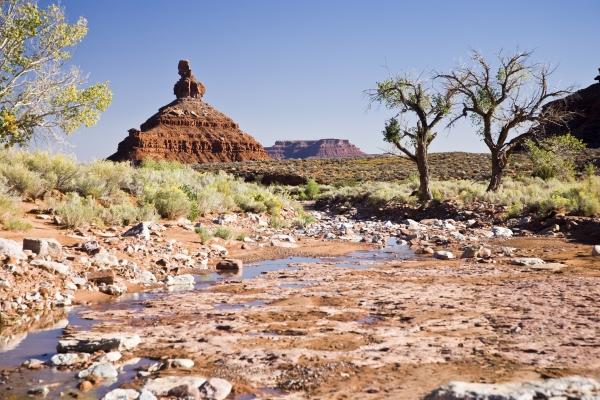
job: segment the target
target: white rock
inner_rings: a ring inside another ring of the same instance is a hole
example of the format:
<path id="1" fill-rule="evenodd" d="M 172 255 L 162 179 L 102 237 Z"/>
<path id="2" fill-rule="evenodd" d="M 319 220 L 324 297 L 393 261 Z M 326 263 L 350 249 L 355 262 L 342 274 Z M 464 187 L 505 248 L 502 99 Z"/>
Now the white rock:
<path id="1" fill-rule="evenodd" d="M 600 245 L 594 245 L 592 249 L 592 256 L 600 256 Z"/>
<path id="2" fill-rule="evenodd" d="M 493 236 L 498 237 L 512 237 L 513 233 L 511 229 L 505 227 L 497 226 L 493 226 L 492 228 L 492 232 Z"/>
<path id="3" fill-rule="evenodd" d="M 24 250 L 29 250 L 41 257 L 44 257 L 50 255 L 56 257 L 62 256 L 62 247 L 60 243 L 56 240 L 51 238 L 24 238 L 22 246 Z"/>
<path id="4" fill-rule="evenodd" d="M 118 377 L 118 372 L 114 365 L 110 363 L 105 362 L 101 362 L 93 365 L 86 369 L 79 372 L 78 377 L 81 378 L 85 378 L 90 377 L 104 379 L 114 379 Z"/>
<path id="5" fill-rule="evenodd" d="M 192 369 L 194 365 L 194 361 L 190 359 L 185 359 L 180 358 L 176 359 L 169 359 L 168 362 L 171 367 L 173 368 Z"/>
<path id="6" fill-rule="evenodd" d="M 443 251 L 439 250 L 441 251 L 435 251 L 433 254 L 434 258 L 445 260 L 454 259 L 455 257 L 452 252 L 448 251 Z"/>
<path id="7" fill-rule="evenodd" d="M 529 257 L 522 257 L 518 258 L 515 258 L 511 259 L 511 263 L 515 265 L 526 266 L 532 266 L 541 264 L 545 264 L 543 260 L 539 258 Z"/>
<path id="8" fill-rule="evenodd" d="M 144 389 L 140 392 L 139 400 L 157 400 L 156 396 L 149 391 Z"/>
<path id="9" fill-rule="evenodd" d="M 119 388 L 111 391 L 105 394 L 102 400 L 135 400 L 140 398 L 140 393 L 133 389 L 125 389 Z"/>
<path id="10" fill-rule="evenodd" d="M 194 285 L 195 281 L 195 279 L 193 275 L 189 274 L 185 274 L 181 275 L 177 275 L 173 276 L 171 275 L 167 276 L 167 277 L 165 282 L 167 286 L 190 286 Z"/>
<path id="11" fill-rule="evenodd" d="M 96 266 L 103 267 L 115 267 L 119 265 L 119 261 L 117 257 L 113 254 L 107 252 L 107 251 L 103 250 L 93 256 L 92 260 L 92 264 Z"/>
<path id="12" fill-rule="evenodd" d="M 127 237 L 135 237 L 140 238 L 145 240 L 149 240 L 150 239 L 150 235 L 149 222 L 142 222 L 134 226 L 122 234 L 122 236 Z"/>
<path id="13" fill-rule="evenodd" d="M 63 275 L 67 275 L 69 272 L 69 266 L 58 262 L 49 261 L 40 259 L 36 259 L 31 261 L 30 265 L 37 267 L 42 268 L 50 272 L 54 272 Z"/>
<path id="14" fill-rule="evenodd" d="M 89 360 L 90 355 L 85 353 L 66 353 L 62 354 L 56 354 L 51 357 L 50 362 L 53 366 L 69 366 L 85 362 Z"/>
<path id="15" fill-rule="evenodd" d="M 167 376 L 150 380 L 144 385 L 143 389 L 157 396 L 166 396 L 171 389 L 179 386 L 186 385 L 195 388 L 199 388 L 206 382 L 205 378 L 197 376 Z"/>
<path id="16" fill-rule="evenodd" d="M 118 350 L 120 351 L 132 349 L 141 343 L 141 339 L 139 335 L 132 335 L 117 333 L 105 333 L 81 332 L 66 339 L 59 340 L 57 350 L 62 353 L 74 352 L 93 353 L 100 350 L 109 352 Z"/>
<path id="17" fill-rule="evenodd" d="M 291 242 L 287 242 L 276 240 L 271 240 L 271 246 L 281 248 L 297 248 L 298 246 L 298 244 Z"/>
<path id="18" fill-rule="evenodd" d="M 576 376 L 553 379 L 542 381 L 534 381 L 519 383 L 490 384 L 459 382 L 455 381 L 442 386 L 426 396 L 424 400 L 522 400 L 545 399 L 587 399 L 591 400 L 600 398 L 600 383 L 593 379 Z"/>
<path id="19" fill-rule="evenodd" d="M 27 259 L 27 255 L 22 251 L 22 245 L 12 240 L 0 238 L 0 254 L 4 254 L 19 260 Z"/>
<path id="20" fill-rule="evenodd" d="M 120 360 L 122 358 L 122 354 L 120 352 L 116 351 L 112 351 L 107 353 L 100 357 L 99 362 L 109 362 L 113 363 Z"/>
<path id="21" fill-rule="evenodd" d="M 211 400 L 223 400 L 228 396 L 232 389 L 231 383 L 226 380 L 219 378 L 211 378 L 203 384 L 200 388 L 200 393 L 203 398 Z"/>

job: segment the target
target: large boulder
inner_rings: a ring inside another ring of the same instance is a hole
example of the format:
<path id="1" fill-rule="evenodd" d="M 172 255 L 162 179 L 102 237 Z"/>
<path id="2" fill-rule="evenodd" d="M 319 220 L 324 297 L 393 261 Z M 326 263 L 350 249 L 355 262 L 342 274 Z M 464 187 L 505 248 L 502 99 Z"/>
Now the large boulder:
<path id="1" fill-rule="evenodd" d="M 78 352 L 85 353 L 93 353 L 97 351 L 104 351 L 104 352 L 128 350 L 134 348 L 142 342 L 138 335 L 115 333 L 104 333 L 82 332 L 58 341 L 57 350 L 60 353 Z"/>
<path id="2" fill-rule="evenodd" d="M 27 255 L 22 251 L 22 245 L 12 240 L 8 239 L 0 238 L 0 255 L 4 255 L 8 256 L 17 260 L 22 260 L 27 259 Z"/>
<path id="3" fill-rule="evenodd" d="M 56 240 L 51 238 L 24 238 L 22 246 L 24 250 L 29 250 L 41 257 L 49 256 L 56 257 L 62 257 L 62 247 L 60 243 Z"/>

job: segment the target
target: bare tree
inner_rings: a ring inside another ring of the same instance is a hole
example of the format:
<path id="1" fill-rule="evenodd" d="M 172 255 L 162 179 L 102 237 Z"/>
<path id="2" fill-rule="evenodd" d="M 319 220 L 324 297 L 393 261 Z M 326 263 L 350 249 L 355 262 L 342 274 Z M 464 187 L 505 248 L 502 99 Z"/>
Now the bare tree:
<path id="1" fill-rule="evenodd" d="M 446 81 L 447 90 L 457 91 L 461 95 L 462 112 L 450 124 L 464 117 L 470 117 L 491 153 L 491 178 L 487 190 L 494 191 L 499 188 L 510 154 L 526 140 L 544 127 L 562 123 L 567 117 L 567 112 L 557 107 L 543 107 L 551 100 L 569 93 L 569 90 L 550 90 L 548 80 L 554 70 L 547 65 L 530 62 L 531 52 L 517 52 L 507 56 L 500 53 L 498 57 L 499 65 L 495 70 L 478 51 L 471 54 L 471 65 L 461 66 L 446 74 L 437 75 Z"/>
<path id="2" fill-rule="evenodd" d="M 455 90 L 451 88 L 444 88 L 439 92 L 435 87 L 435 78 L 430 79 L 427 86 L 418 79 L 413 79 L 406 75 L 388 79 L 377 83 L 377 88 L 368 92 L 372 102 L 377 102 L 383 104 L 390 109 L 398 110 L 395 116 L 388 120 L 383 131 L 384 140 L 392 144 L 417 165 L 420 183 L 418 196 L 420 201 L 427 201 L 433 199 L 429 183 L 428 148 L 437 135 L 435 128 L 452 110 Z"/>

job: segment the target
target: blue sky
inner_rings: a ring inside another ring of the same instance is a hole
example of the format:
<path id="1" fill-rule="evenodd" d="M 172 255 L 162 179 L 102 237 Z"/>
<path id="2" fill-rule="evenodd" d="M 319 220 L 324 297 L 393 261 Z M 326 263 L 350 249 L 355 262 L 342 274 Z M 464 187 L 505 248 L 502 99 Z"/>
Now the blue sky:
<path id="1" fill-rule="evenodd" d="M 172 87 L 178 77 L 176 66 L 179 59 L 190 59 L 195 75 L 207 86 L 205 100 L 237 121 L 243 129 L 267 146 L 279 139 L 347 138 L 367 152 L 374 153 L 387 149 L 380 132 L 390 111 L 369 107 L 363 91 L 388 76 L 389 72 L 446 70 L 467 56 L 470 49 L 476 49 L 491 57 L 500 49 L 534 49 L 536 61 L 550 62 L 559 66 L 553 78 L 556 85 L 581 87 L 591 84 L 600 64 L 600 1 L 417 1 L 260 1 L 197 1 L 119 0 L 102 1 L 62 0 L 68 17 L 73 22 L 79 15 L 88 18 L 89 34 L 76 49 L 73 60 L 89 77 L 90 82 L 109 81 L 114 94 L 114 102 L 95 127 L 78 131 L 71 139 L 74 153 L 82 160 L 104 158 L 116 150 L 117 143 L 125 137 L 129 128 L 138 127 L 161 106 L 173 100 Z M 432 146 L 432 151 L 484 151 L 485 147 L 466 123 L 440 136 Z"/>

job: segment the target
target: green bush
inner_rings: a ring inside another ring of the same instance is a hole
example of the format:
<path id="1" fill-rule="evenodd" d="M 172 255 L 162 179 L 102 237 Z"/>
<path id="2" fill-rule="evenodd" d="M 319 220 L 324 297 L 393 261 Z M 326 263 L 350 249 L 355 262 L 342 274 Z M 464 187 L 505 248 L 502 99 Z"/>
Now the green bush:
<path id="1" fill-rule="evenodd" d="M 213 233 L 214 236 L 222 239 L 227 240 L 231 239 L 233 236 L 233 232 L 231 229 L 224 227 L 217 227 Z"/>
<path id="2" fill-rule="evenodd" d="M 0 223 L 2 224 L 3 228 L 9 231 L 27 231 L 33 228 L 33 225 L 27 221 L 14 217 L 9 217 L 7 218 L 0 218 Z"/>
<path id="3" fill-rule="evenodd" d="M 70 192 L 67 196 L 65 200 L 54 206 L 54 212 L 59 218 L 62 225 L 72 228 L 86 226 L 93 224 L 101 224 L 102 222 L 103 207 L 98 204 L 93 198 L 82 198 L 76 192 Z"/>
<path id="4" fill-rule="evenodd" d="M 201 226 L 195 228 L 195 231 L 198 235 L 202 244 L 205 244 L 213 237 L 211 232 L 206 228 Z"/>
<path id="5" fill-rule="evenodd" d="M 46 181 L 37 173 L 28 169 L 25 165 L 16 163 L 17 164 L 4 164 L 0 170 L 0 174 L 5 177 L 6 184 L 10 190 L 24 197 L 34 199 L 41 198 L 50 188 L 50 184 Z"/>
<path id="6" fill-rule="evenodd" d="M 533 164 L 533 175 L 546 180 L 553 178 L 570 179 L 574 176 L 575 170 L 575 159 L 578 154 L 586 148 L 585 144 L 580 140 L 569 134 L 564 135 L 552 136 L 535 142 L 529 139 L 525 144 Z"/>
<path id="7" fill-rule="evenodd" d="M 304 212 L 300 212 L 294 220 L 293 222 L 293 226 L 300 229 L 303 229 L 311 225 L 316 222 L 316 218 L 312 215 Z"/>
<path id="8" fill-rule="evenodd" d="M 179 188 L 160 189 L 155 195 L 153 199 L 154 205 L 160 217 L 172 219 L 188 215 L 191 209 L 191 203 L 186 194 Z"/>

